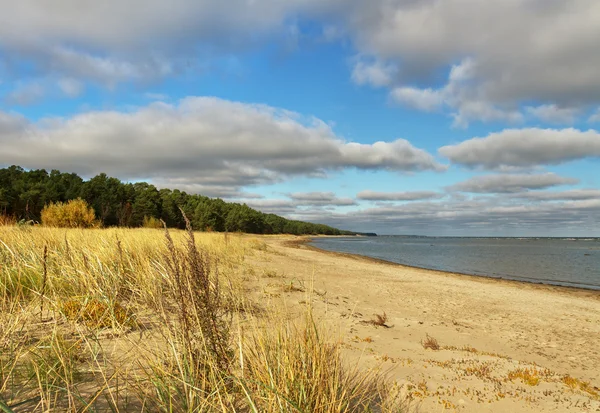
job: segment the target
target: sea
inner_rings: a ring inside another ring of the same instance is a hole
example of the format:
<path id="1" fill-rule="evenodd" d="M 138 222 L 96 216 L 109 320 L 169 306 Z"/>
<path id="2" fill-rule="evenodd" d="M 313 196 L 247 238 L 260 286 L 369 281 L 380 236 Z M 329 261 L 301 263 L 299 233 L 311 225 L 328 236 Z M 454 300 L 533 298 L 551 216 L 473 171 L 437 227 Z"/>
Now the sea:
<path id="1" fill-rule="evenodd" d="M 587 289 L 600 290 L 600 238 L 502 238 L 454 237 L 389 236 L 369 237 L 314 238 L 312 245 L 320 249 L 361 255 L 410 266 L 487 277 L 498 278 Z"/>

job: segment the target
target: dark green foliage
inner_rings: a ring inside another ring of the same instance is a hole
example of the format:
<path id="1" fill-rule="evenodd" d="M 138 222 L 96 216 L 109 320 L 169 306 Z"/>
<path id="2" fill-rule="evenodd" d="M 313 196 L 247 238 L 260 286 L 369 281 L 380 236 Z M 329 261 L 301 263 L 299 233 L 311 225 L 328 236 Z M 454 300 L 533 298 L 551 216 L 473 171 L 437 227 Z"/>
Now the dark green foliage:
<path id="1" fill-rule="evenodd" d="M 309 234 L 342 235 L 354 235 L 354 232 L 340 230 L 325 225 L 289 220 L 273 214 L 265 214 L 240 203 L 228 203 L 219 198 L 213 199 L 200 195 L 193 195 L 177 190 L 163 189 L 159 190 L 154 186 L 144 182 L 124 183 L 103 173 L 85 181 L 76 174 L 62 173 L 53 169 L 49 174 L 45 169 L 27 171 L 17 166 L 0 169 L 0 214 L 27 220 L 40 221 L 41 212 L 45 205 L 55 202 L 64 202 L 79 198 L 85 200 L 94 210 L 96 216 L 103 226 L 139 227 L 152 218 L 161 219 L 170 227 L 184 229 L 186 225 L 179 208 L 189 217 L 195 229 L 207 231 L 224 231 L 263 234 L 279 234 L 283 233 L 299 235 Z"/>

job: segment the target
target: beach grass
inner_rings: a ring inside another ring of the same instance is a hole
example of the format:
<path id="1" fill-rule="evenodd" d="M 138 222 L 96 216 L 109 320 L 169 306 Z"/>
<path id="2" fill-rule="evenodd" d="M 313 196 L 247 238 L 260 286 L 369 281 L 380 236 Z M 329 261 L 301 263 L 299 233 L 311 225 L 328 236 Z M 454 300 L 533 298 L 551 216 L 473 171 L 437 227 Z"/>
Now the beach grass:
<path id="1" fill-rule="evenodd" d="M 407 411 L 391 384 L 378 370 L 362 369 L 344 359 L 339 338 L 326 333 L 308 306 L 301 317 L 288 318 L 278 307 L 253 301 L 245 287 L 244 274 L 255 271 L 247 265 L 247 258 L 267 249 L 263 242 L 240 234 L 196 233 L 191 230 L 137 229 L 60 229 L 16 224 L 8 219 L 0 229 L 0 412 L 118 412 L 149 411 L 178 412 L 344 412 Z M 283 287 L 297 292 L 305 288 L 293 282 Z"/>

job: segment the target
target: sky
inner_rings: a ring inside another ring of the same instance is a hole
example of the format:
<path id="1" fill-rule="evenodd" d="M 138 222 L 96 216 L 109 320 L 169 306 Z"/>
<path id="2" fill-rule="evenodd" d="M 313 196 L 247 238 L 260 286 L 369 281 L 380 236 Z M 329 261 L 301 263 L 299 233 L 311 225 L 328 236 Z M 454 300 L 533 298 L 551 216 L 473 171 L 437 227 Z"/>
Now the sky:
<path id="1" fill-rule="evenodd" d="M 141 0 L 0 0 L 0 168 L 16 164 L 28 169 L 57 169 L 90 177 L 102 172 L 126 181 L 148 181 L 160 188 L 172 188 L 243 203 L 260 210 L 351 230 L 393 234 L 464 236 L 600 236 L 600 3 L 596 0 Z"/>

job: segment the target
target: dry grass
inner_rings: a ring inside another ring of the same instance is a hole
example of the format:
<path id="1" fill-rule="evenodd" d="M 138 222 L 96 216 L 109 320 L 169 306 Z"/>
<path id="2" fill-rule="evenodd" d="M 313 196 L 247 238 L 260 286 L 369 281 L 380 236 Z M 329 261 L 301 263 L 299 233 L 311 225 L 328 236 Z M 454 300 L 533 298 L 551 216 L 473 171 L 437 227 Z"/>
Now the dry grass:
<path id="1" fill-rule="evenodd" d="M 574 378 L 569 375 L 566 375 L 561 378 L 561 382 L 568 386 L 572 390 L 578 390 L 582 392 L 586 393 L 591 396 L 596 400 L 600 400 L 600 390 L 598 387 L 592 386 L 589 382 L 580 380 L 581 379 Z"/>
<path id="2" fill-rule="evenodd" d="M 246 270 L 245 257 L 256 253 L 256 244 L 242 236 L 149 229 L 65 229 L 39 227 L 0 226 L 0 381 L 0 411 L 47 412 L 69 411 L 164 412 L 234 411 L 249 412 L 293 411 L 310 412 L 404 411 L 389 384 L 379 373 L 360 370 L 342 360 L 339 340 L 324 335 L 312 317 L 308 306 L 305 320 L 294 322 L 270 307 L 264 308 L 248 299 L 242 278 Z"/>
<path id="3" fill-rule="evenodd" d="M 243 356 L 240 360 L 242 373 L 241 383 L 247 394 L 247 402 L 261 412 L 286 411 L 315 412 L 355 412 L 378 411 L 401 411 L 402 406 L 398 399 L 389 398 L 390 386 L 382 376 L 373 372 L 363 372 L 354 367 L 346 365 L 341 358 L 341 342 L 326 336 L 316 324 L 309 310 L 304 320 L 296 323 L 283 323 L 279 320 L 271 320 L 268 324 L 275 327 L 263 331 L 254 326 L 248 340 L 242 344 Z"/>
<path id="4" fill-rule="evenodd" d="M 0 226 L 11 226 L 16 225 L 17 221 L 15 217 L 2 214 L 0 214 Z"/>
<path id="5" fill-rule="evenodd" d="M 288 284 L 283 285 L 282 289 L 284 293 L 285 292 L 291 293 L 294 292 L 305 292 L 306 290 L 302 285 L 302 284 L 299 285 L 294 283 L 294 281 L 290 281 L 290 283 Z"/>
<path id="6" fill-rule="evenodd" d="M 388 318 L 387 314 L 384 312 L 381 314 L 374 314 L 372 319 L 364 321 L 361 323 L 368 324 L 378 327 L 390 328 L 394 326 L 388 325 L 387 322 L 388 322 Z"/>
<path id="7" fill-rule="evenodd" d="M 135 323 L 134 316 L 121 305 L 117 302 L 103 302 L 96 298 L 83 297 L 81 298 L 76 298 L 65 301 L 60 307 L 60 311 L 68 320 L 82 323 L 90 328 L 97 329 L 111 327 L 117 328 L 124 326 L 128 323 Z"/>
<path id="8" fill-rule="evenodd" d="M 518 379 L 520 379 L 524 383 L 530 386 L 536 386 L 540 383 L 541 377 L 540 371 L 535 368 L 519 368 L 509 372 L 507 378 L 512 381 Z"/>
<path id="9" fill-rule="evenodd" d="M 428 334 L 427 334 L 425 339 L 421 341 L 421 345 L 422 345 L 424 349 L 439 350 L 441 348 L 437 340 L 433 337 Z"/>

